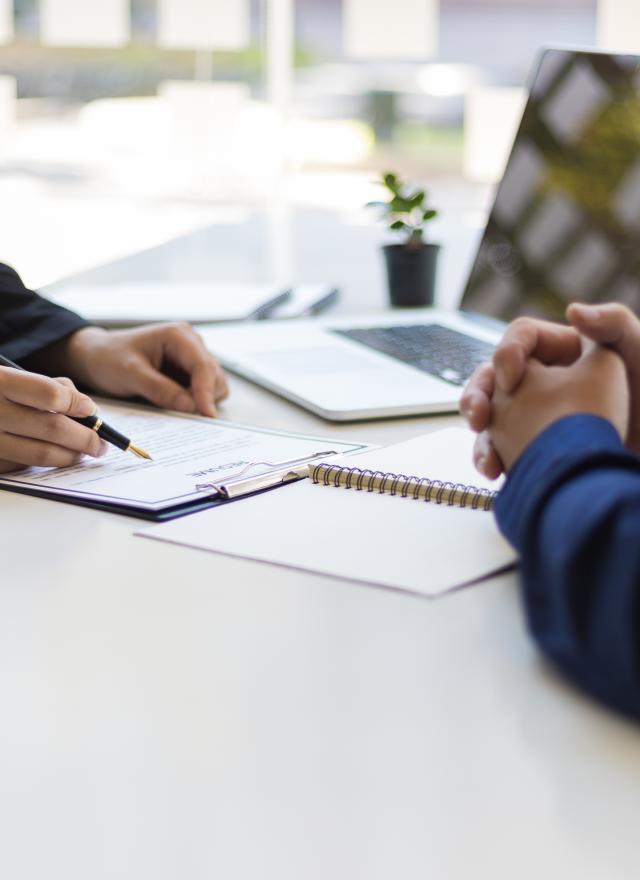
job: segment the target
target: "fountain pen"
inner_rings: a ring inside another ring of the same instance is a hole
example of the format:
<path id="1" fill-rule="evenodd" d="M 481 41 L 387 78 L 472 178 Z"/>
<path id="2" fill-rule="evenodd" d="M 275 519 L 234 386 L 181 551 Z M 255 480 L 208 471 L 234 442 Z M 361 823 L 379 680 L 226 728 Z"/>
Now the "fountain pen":
<path id="1" fill-rule="evenodd" d="M 132 443 L 130 439 L 126 437 L 104 422 L 102 418 L 97 414 L 86 417 L 80 417 L 66 416 L 76 422 L 96 432 L 100 438 L 125 452 L 130 451 L 138 457 L 144 459 L 151 460 L 151 456 L 146 451 Z M 24 371 L 24 368 L 16 364 L 4 356 L 0 355 L 0 365 L 18 370 Z"/>

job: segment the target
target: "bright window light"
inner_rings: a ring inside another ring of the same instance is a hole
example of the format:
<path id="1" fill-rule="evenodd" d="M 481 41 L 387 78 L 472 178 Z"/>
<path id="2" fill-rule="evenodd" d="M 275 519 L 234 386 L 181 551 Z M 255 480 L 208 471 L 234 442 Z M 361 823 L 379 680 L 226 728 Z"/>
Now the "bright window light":
<path id="1" fill-rule="evenodd" d="M 598 11 L 598 35 L 599 43 L 603 48 L 616 51 L 640 52 L 640 3 L 636 0 L 599 0 Z"/>
<path id="2" fill-rule="evenodd" d="M 434 97 L 452 97 L 465 94 L 477 81 L 478 73 L 476 69 L 468 65 L 435 63 L 424 66 L 418 73 L 417 78 L 419 88 L 425 93 Z"/>

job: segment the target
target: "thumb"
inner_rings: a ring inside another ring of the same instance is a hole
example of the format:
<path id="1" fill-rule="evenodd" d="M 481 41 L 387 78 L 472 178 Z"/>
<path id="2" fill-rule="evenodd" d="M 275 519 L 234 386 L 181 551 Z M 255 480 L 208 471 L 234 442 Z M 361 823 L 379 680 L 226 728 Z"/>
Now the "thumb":
<path id="1" fill-rule="evenodd" d="M 606 305 L 591 306 L 583 304 L 571 304 L 567 311 L 567 317 L 571 324 L 583 335 L 592 341 L 601 344 L 610 346 L 621 355 L 629 367 L 634 364 L 640 344 L 640 323 L 633 313 L 626 307 L 617 303 L 604 304 Z"/>
<path id="2" fill-rule="evenodd" d="M 85 417 L 93 415 L 98 411 L 98 407 L 89 396 L 79 391 L 71 380 L 65 377 L 58 377 L 52 380 L 63 388 L 65 391 L 56 393 L 56 397 L 59 403 L 55 410 L 56 412 L 75 417 Z"/>

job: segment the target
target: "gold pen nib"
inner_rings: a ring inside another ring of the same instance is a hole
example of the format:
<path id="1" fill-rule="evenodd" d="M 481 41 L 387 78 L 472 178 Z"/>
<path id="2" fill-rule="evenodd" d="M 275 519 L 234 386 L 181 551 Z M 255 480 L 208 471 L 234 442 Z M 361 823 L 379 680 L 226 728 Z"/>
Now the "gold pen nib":
<path id="1" fill-rule="evenodd" d="M 151 456 L 144 450 L 136 446 L 132 443 L 130 443 L 128 450 L 135 454 L 137 457 L 142 458 L 148 460 L 153 460 Z"/>

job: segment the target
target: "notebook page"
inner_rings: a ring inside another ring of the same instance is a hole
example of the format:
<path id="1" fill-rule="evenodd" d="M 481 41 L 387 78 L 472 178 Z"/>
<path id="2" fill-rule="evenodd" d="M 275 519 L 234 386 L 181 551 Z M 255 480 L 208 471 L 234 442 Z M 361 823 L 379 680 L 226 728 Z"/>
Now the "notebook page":
<path id="1" fill-rule="evenodd" d="M 498 532 L 493 514 L 387 495 L 316 485 L 308 479 L 271 493 L 242 500 L 242 504 L 218 508 L 138 533 L 144 536 L 235 556 L 244 557 L 338 577 L 433 596 L 496 571 L 516 561 L 514 552 Z M 493 486 L 478 476 L 470 463 L 474 435 L 461 429 L 449 429 L 386 448 L 348 457 L 348 465 L 460 482 L 471 482 L 478 487 Z"/>
<path id="2" fill-rule="evenodd" d="M 472 451 L 475 435 L 464 429 L 454 428 L 438 431 L 396 444 L 363 452 L 345 457 L 332 458 L 330 463 L 376 471 L 399 473 L 406 475 L 464 484 L 494 491 L 498 490 L 502 484 L 502 480 L 490 481 L 483 477 L 473 466 Z"/>

